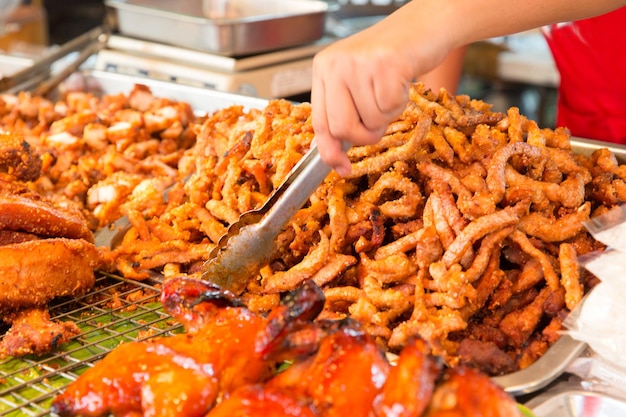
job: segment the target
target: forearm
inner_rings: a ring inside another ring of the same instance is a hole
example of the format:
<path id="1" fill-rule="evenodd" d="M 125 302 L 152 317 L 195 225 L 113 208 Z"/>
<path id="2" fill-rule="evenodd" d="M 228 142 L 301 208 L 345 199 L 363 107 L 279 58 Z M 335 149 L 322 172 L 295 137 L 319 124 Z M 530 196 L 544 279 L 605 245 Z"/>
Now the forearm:
<path id="1" fill-rule="evenodd" d="M 516 33 L 554 23 L 578 20 L 599 15 L 626 5 L 626 0 L 489 0 L 414 0 L 406 5 L 409 13 L 422 16 L 417 21 L 429 20 L 435 24 L 439 24 L 441 30 L 447 33 L 449 50 L 480 40 Z"/>
<path id="2" fill-rule="evenodd" d="M 405 108 L 410 83 L 440 65 L 451 52 L 477 41 L 519 32 L 553 23 L 583 19 L 605 13 L 626 4 L 626 0 L 413 0 L 376 24 L 351 36 L 333 43 L 317 54 L 313 62 L 313 82 L 311 91 L 312 117 L 320 154 L 325 162 L 343 175 L 350 171 L 350 162 L 342 149 L 342 142 L 346 141 L 356 145 L 372 144 L 379 140 L 387 127 Z"/>
<path id="3" fill-rule="evenodd" d="M 427 87 L 437 91 L 442 87 L 452 94 L 456 94 L 458 89 L 463 68 L 467 48 L 463 46 L 454 50 L 446 57 L 442 63 L 432 70 L 424 74 L 417 77 L 418 81 L 423 82 Z"/>

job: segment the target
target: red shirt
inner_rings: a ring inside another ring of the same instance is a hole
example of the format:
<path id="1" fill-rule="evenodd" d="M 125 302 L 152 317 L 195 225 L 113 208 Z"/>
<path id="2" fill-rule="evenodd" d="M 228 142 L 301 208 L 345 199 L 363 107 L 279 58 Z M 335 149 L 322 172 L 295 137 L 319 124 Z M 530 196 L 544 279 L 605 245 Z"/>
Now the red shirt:
<path id="1" fill-rule="evenodd" d="M 615 11 L 598 17 L 566 24 L 554 25 L 546 29 L 545 34 L 561 78 L 557 106 L 557 126 L 568 127 L 573 136 L 583 137 L 626 144 L 626 54 L 623 49 L 626 45 L 626 6 Z"/>

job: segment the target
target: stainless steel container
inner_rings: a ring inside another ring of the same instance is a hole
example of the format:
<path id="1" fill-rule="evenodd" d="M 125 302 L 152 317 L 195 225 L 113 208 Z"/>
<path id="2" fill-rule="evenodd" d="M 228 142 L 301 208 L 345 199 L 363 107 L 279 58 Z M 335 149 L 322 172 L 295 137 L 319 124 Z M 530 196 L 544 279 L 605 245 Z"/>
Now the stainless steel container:
<path id="1" fill-rule="evenodd" d="M 525 405 L 532 410 L 536 417 L 614 417 L 626 415 L 626 403 L 625 399 L 617 396 L 605 393 L 584 390 L 581 385 L 577 384 L 564 383 L 562 386 L 558 384 L 553 388 L 539 395 L 528 402 Z"/>
<path id="2" fill-rule="evenodd" d="M 135 37 L 227 56 L 243 56 L 310 43 L 319 39 L 324 35 L 328 6 L 326 2 L 311 0 L 213 0 L 204 2 L 197 0 L 106 0 L 105 5 L 114 12 L 118 30 L 123 34 Z"/>

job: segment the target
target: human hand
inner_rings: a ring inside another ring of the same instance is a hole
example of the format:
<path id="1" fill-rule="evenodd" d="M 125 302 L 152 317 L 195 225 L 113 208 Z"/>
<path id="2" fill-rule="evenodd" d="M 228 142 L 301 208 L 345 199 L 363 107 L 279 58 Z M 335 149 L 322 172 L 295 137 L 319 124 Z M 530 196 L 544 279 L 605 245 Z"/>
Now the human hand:
<path id="1" fill-rule="evenodd" d="M 376 143 L 383 135 L 388 125 L 399 116 L 407 104 L 409 86 L 416 76 L 433 68 L 444 59 L 450 48 L 442 31 L 435 25 L 427 23 L 430 13 L 425 9 L 416 14 L 411 2 L 375 25 L 347 38 L 337 41 L 318 53 L 314 58 L 311 97 L 313 124 L 320 154 L 324 162 L 343 176 L 350 173 L 350 162 L 342 148 L 344 140 L 356 146 Z M 418 19 L 422 12 L 428 14 L 426 18 Z"/>
<path id="2" fill-rule="evenodd" d="M 526 0 L 522 2 L 518 0 L 421 0 L 410 1 L 380 22 L 354 35 L 336 42 L 319 52 L 314 58 L 311 97 L 313 124 L 320 154 L 325 163 L 345 177 L 350 171 L 350 163 L 342 148 L 342 141 L 358 146 L 375 143 L 380 139 L 389 123 L 399 116 L 406 104 L 409 84 L 417 77 L 430 71 L 440 64 L 451 51 L 475 41 L 518 32 L 557 22 L 571 21 L 594 16 L 626 5 L 626 0 L 589 1 L 585 0 Z"/>

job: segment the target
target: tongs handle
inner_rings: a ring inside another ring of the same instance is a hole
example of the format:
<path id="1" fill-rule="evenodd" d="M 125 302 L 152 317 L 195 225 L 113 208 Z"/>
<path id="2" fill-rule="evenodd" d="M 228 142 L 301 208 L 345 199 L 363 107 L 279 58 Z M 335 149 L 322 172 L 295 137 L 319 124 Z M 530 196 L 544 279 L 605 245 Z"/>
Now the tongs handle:
<path id="1" fill-rule="evenodd" d="M 217 252 L 206 262 L 202 278 L 218 285 L 239 295 L 265 262 L 269 261 L 276 248 L 276 238 L 293 216 L 305 203 L 330 172 L 331 170 L 322 160 L 314 140 L 310 149 L 293 168 L 282 183 L 270 196 L 261 209 L 243 215 L 239 222 L 234 223 L 218 245 Z"/>
<path id="2" fill-rule="evenodd" d="M 99 48 L 103 44 L 102 35 L 107 35 L 107 28 L 104 26 L 98 26 L 69 41 L 46 55 L 40 59 L 33 65 L 22 70 L 10 77 L 0 78 L 0 91 L 8 91 L 19 86 L 38 74 L 45 69 L 50 69 L 54 63 L 74 52 L 78 52 L 88 50 L 90 51 L 90 55 L 97 51 L 93 45 L 98 45 Z"/>

